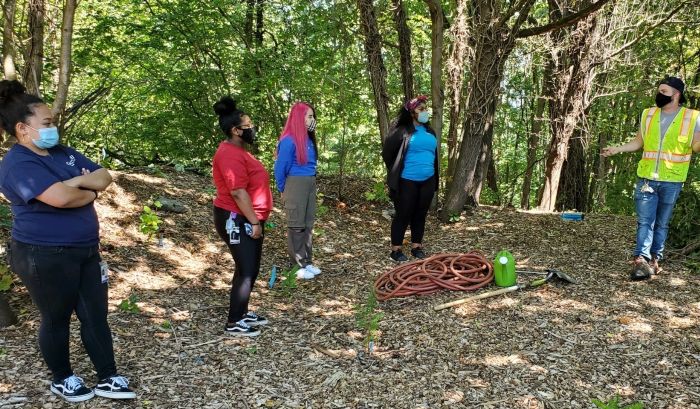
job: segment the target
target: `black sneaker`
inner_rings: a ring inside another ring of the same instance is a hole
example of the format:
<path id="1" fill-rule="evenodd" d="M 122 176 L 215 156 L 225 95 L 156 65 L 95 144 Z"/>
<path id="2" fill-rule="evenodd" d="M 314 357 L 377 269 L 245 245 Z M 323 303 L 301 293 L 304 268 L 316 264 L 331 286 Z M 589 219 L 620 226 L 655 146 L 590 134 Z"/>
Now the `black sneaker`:
<path id="1" fill-rule="evenodd" d="M 104 379 L 99 382 L 98 383 L 94 390 L 96 395 L 107 398 L 114 399 L 136 399 L 136 393 L 128 387 L 129 381 L 126 377 L 115 375 Z"/>
<path id="2" fill-rule="evenodd" d="M 94 397 L 95 394 L 92 389 L 88 388 L 85 384 L 82 378 L 72 375 L 58 383 L 52 382 L 50 388 L 51 392 L 61 397 L 68 402 L 80 402 L 88 400 Z"/>
<path id="3" fill-rule="evenodd" d="M 654 271 L 647 261 L 643 256 L 639 255 L 632 260 L 633 266 L 632 270 L 630 274 L 630 279 L 634 281 L 646 280 L 650 278 Z"/>
<path id="4" fill-rule="evenodd" d="M 225 328 L 225 333 L 234 336 L 244 336 L 249 337 L 258 336 L 261 332 L 258 330 L 253 328 L 242 319 L 232 325 L 227 325 Z"/>
<path id="5" fill-rule="evenodd" d="M 426 255 L 421 246 L 417 248 L 412 248 L 411 251 L 412 256 L 418 259 L 422 259 L 426 258 Z"/>
<path id="6" fill-rule="evenodd" d="M 400 249 L 395 251 L 391 251 L 390 256 L 391 259 L 396 262 L 403 262 L 408 261 L 408 259 L 403 253 Z"/>
<path id="7" fill-rule="evenodd" d="M 253 312 L 248 312 L 243 316 L 242 321 L 252 327 L 264 325 L 268 324 L 268 320 L 264 317 L 260 316 Z"/>

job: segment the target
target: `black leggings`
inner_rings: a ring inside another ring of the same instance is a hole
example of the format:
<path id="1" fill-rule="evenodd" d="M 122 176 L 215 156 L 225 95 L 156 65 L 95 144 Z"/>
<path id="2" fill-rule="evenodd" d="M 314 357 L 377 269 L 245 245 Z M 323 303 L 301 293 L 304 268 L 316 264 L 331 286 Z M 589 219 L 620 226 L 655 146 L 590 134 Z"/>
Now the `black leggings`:
<path id="1" fill-rule="evenodd" d="M 226 230 L 226 222 L 230 216 L 231 212 L 214 206 L 214 221 L 216 230 L 222 240 L 226 243 L 235 262 L 235 268 L 230 295 L 230 303 L 228 317 L 228 323 L 234 323 L 242 319 L 247 312 L 251 292 L 256 279 L 259 273 L 264 234 L 264 221 L 260 221 L 263 231 L 263 236 L 257 239 L 252 238 L 245 233 L 244 223 L 250 223 L 243 215 L 236 215 L 235 222 L 240 231 L 240 244 L 230 244 L 229 235 Z"/>
<path id="2" fill-rule="evenodd" d="M 391 225 L 391 240 L 392 246 L 401 246 L 407 228 L 410 223 L 411 229 L 411 239 L 412 243 L 421 244 L 422 242 L 425 229 L 425 221 L 435 190 L 435 177 L 433 176 L 423 182 L 417 182 L 401 178 L 398 193 L 393 201 L 396 212 Z"/>
<path id="3" fill-rule="evenodd" d="M 28 290 L 41 315 L 41 323 L 39 329 L 39 346 L 43 357 L 52 373 L 54 382 L 59 382 L 74 374 L 70 365 L 69 342 L 70 319 L 74 310 L 80 322 L 80 333 L 83 344 L 96 370 L 99 380 L 116 374 L 111 332 L 107 320 L 108 305 L 107 300 L 108 286 L 106 278 L 103 283 L 100 268 L 100 258 L 97 246 L 89 247 L 52 247 L 31 245 L 12 240 L 9 259 L 12 270 L 17 273 Z"/>

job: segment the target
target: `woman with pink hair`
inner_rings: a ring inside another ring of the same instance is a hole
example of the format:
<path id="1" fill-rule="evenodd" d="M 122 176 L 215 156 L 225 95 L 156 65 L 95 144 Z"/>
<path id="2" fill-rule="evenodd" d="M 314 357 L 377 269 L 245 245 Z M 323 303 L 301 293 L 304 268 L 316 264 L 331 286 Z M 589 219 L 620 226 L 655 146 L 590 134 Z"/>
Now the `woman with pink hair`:
<path id="1" fill-rule="evenodd" d="M 317 186 L 316 188 L 317 149 L 315 135 L 316 122 L 314 109 L 308 103 L 298 102 L 292 106 L 285 126 L 280 136 L 277 148 L 277 157 L 274 166 L 274 174 L 277 187 L 281 194 L 287 216 L 287 223 L 288 251 L 292 262 L 298 266 L 297 279 L 311 279 L 321 273 L 320 269 L 312 264 L 312 232 L 315 219 Z"/>

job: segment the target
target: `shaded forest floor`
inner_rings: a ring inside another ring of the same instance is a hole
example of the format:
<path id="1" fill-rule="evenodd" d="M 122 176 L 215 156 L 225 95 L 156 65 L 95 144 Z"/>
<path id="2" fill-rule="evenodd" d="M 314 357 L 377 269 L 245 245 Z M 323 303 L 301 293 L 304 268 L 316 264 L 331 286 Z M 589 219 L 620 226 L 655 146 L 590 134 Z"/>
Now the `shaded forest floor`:
<path id="1" fill-rule="evenodd" d="M 261 276 L 255 286 L 251 307 L 271 319 L 257 339 L 228 338 L 221 332 L 225 322 L 233 261 L 212 228 L 210 177 L 168 172 L 163 174 L 114 172 L 116 182 L 99 198 L 98 210 L 102 227 L 103 258 L 111 264 L 110 319 L 119 371 L 130 377 L 139 396 L 136 402 L 118 403 L 97 398 L 74 407 L 288 408 L 592 408 L 591 398 L 606 399 L 618 393 L 624 402 L 642 401 L 646 408 L 700 408 L 700 290 L 700 277 L 671 262 L 665 265 L 665 272 L 648 282 L 634 283 L 627 280 L 635 223 L 632 217 L 588 214 L 584 222 L 565 222 L 557 215 L 528 213 L 485 207 L 455 223 L 444 225 L 430 215 L 425 242 L 430 253 L 481 250 L 491 257 L 502 248 L 510 249 L 523 266 L 533 269 L 558 268 L 580 280 L 576 285 L 553 284 L 434 313 L 431 306 L 467 295 L 458 292 L 391 300 L 378 305 L 384 319 L 379 322 L 375 352 L 369 355 L 364 344 L 365 333 L 356 325 L 356 305 L 365 302 L 373 279 L 394 266 L 388 259 L 389 223 L 381 213 L 390 206 L 367 204 L 361 196 L 372 184 L 347 179 L 345 207 L 332 199 L 337 188 L 329 179 L 321 182 L 326 212 L 318 220 L 315 239 L 316 261 L 324 272 L 317 279 L 301 282 L 288 295 L 266 287 L 272 264 L 286 266 L 283 215 L 277 207 L 270 220 L 278 227 L 267 230 Z M 16 280 L 9 299 L 20 317 L 20 324 L 0 332 L 0 407 L 68 407 L 48 392 L 49 374 L 37 350 L 38 315 L 22 285 Z M 190 208 L 184 215 L 159 212 L 164 221 L 164 247 L 158 247 L 156 238 L 148 242 L 138 230 L 141 207 L 162 194 L 181 200 Z M 95 374 L 80 342 L 76 321 L 72 328 L 72 359 L 76 373 L 93 383 Z M 140 313 L 125 312 L 117 305 L 133 295 Z"/>

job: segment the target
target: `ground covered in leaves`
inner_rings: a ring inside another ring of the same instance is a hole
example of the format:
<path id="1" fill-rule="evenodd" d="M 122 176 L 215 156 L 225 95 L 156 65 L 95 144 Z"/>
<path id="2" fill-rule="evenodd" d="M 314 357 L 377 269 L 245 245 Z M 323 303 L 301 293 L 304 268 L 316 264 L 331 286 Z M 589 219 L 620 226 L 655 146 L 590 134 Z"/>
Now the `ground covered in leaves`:
<path id="1" fill-rule="evenodd" d="M 625 403 L 640 401 L 648 408 L 700 408 L 700 305 L 699 276 L 670 261 L 663 274 L 648 282 L 633 283 L 626 280 L 635 224 L 632 217 L 588 214 L 584 222 L 564 222 L 558 215 L 528 213 L 484 207 L 454 223 L 442 224 L 430 215 L 425 243 L 430 253 L 480 250 L 492 258 L 499 249 L 510 249 L 522 266 L 533 269 L 558 268 L 579 279 L 576 285 L 553 284 L 436 312 L 431 307 L 467 294 L 450 292 L 385 301 L 370 313 L 382 313 L 371 355 L 366 345 L 367 330 L 357 325 L 358 306 L 366 305 L 371 282 L 394 265 L 388 260 L 389 222 L 383 215 L 389 204 L 365 202 L 363 192 L 373 190 L 371 181 L 345 180 L 343 202 L 338 201 L 336 180 L 321 180 L 323 200 L 315 238 L 316 261 L 324 272 L 316 279 L 298 283 L 297 289 L 267 288 L 271 265 L 286 266 L 283 214 L 276 207 L 265 240 L 262 271 L 252 297 L 252 308 L 271 319 L 257 339 L 232 339 L 223 334 L 233 262 L 213 229 L 211 214 L 212 187 L 208 176 L 169 172 L 143 172 L 115 173 L 115 182 L 97 204 L 102 228 L 103 258 L 111 264 L 110 319 L 119 370 L 130 378 L 139 396 L 136 402 L 116 403 L 97 398 L 74 407 L 291 408 L 593 408 L 592 398 L 606 400 L 618 394 Z M 68 407 L 48 392 L 49 374 L 37 348 L 38 315 L 21 283 L 16 278 L 9 299 L 21 318 L 19 325 L 0 331 L 0 407 Z M 160 213 L 163 237 L 149 240 L 138 230 L 142 207 L 161 195 L 181 200 L 189 209 L 185 214 Z M 93 383 L 95 374 L 79 340 L 77 321 L 72 329 L 72 359 L 76 373 Z M 138 308 L 119 308 L 129 297 Z"/>

